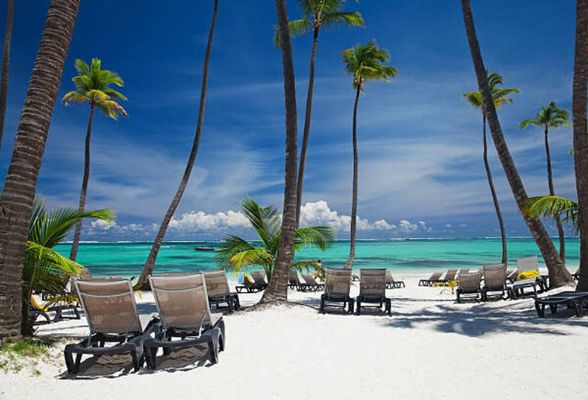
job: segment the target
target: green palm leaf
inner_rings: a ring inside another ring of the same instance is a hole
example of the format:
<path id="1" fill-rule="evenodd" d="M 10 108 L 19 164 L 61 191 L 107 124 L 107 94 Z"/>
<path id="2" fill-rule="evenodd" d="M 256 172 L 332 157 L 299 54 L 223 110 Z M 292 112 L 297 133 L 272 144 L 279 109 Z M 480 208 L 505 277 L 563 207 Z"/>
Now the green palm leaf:
<path id="1" fill-rule="evenodd" d="M 579 230 L 579 213 L 578 204 L 572 200 L 557 196 L 542 196 L 538 197 L 533 197 L 528 199 L 525 205 L 524 212 L 531 216 L 538 217 L 543 217 L 553 219 L 560 217 L 562 221 L 570 224 L 574 229 Z"/>

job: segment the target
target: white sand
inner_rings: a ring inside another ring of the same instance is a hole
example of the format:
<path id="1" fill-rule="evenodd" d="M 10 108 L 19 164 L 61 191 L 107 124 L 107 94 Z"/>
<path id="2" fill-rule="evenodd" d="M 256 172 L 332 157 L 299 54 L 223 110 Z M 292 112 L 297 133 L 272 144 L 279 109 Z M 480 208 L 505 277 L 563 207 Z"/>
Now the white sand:
<path id="1" fill-rule="evenodd" d="M 52 349 L 55 359 L 41 363 L 42 376 L 32 377 L 30 371 L 0 375 L 0 399 L 160 399 L 212 398 L 263 399 L 355 399 L 372 398 L 391 399 L 462 399 L 469 398 L 568 399 L 588 399 L 582 385 L 588 369 L 588 318 L 578 319 L 563 312 L 561 317 L 537 318 L 531 299 L 482 303 L 456 304 L 449 289 L 417 287 L 418 276 L 405 276 L 407 288 L 387 291 L 392 300 L 393 316 L 373 313 L 360 316 L 335 314 L 320 315 L 317 311 L 319 294 L 290 292 L 290 299 L 307 306 L 275 307 L 265 311 L 241 312 L 225 317 L 227 332 L 227 348 L 220 356 L 220 363 L 211 367 L 208 362 L 189 360 L 195 352 L 181 352 L 160 361 L 163 366 L 154 372 L 129 373 L 130 359 L 123 357 L 85 361 L 83 373 L 75 379 L 63 379 L 65 368 L 62 358 L 63 342 Z M 40 335 L 86 335 L 85 320 L 64 322 L 43 326 L 39 331 Z M 154 308 L 150 294 L 143 294 L 139 301 L 145 322 Z M 259 299 L 260 294 L 241 294 L 242 303 L 249 306 Z"/>

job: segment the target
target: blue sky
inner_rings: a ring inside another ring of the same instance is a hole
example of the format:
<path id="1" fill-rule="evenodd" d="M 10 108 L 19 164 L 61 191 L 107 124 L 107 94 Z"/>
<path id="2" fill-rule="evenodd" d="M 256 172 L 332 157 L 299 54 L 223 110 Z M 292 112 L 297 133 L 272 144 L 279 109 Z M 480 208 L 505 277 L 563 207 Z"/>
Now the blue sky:
<path id="1" fill-rule="evenodd" d="M 362 11 L 367 28 L 322 30 L 318 53 L 313 119 L 305 188 L 305 223 L 332 223 L 344 240 L 349 220 L 351 191 L 351 119 L 354 93 L 341 61 L 341 50 L 374 39 L 391 53 L 391 64 L 400 71 L 391 84 L 369 83 L 360 101 L 359 122 L 360 159 L 359 238 L 383 238 L 403 236 L 496 236 L 497 226 L 481 160 L 481 115 L 462 100 L 462 93 L 476 87 L 458 1 L 365 0 L 360 3 L 349 0 L 345 9 Z M 88 208 L 111 207 L 117 214 L 116 225 L 88 224 L 83 240 L 151 240 L 183 171 L 194 135 L 203 58 L 213 1 L 181 0 L 162 2 L 100 0 L 83 2 L 66 64 L 60 95 L 71 89 L 75 58 L 101 57 L 104 67 L 118 72 L 125 81 L 128 117 L 115 122 L 100 116 L 94 122 L 91 177 L 88 196 Z M 210 69 L 208 102 L 200 151 L 191 182 L 168 233 L 168 239 L 214 239 L 246 228 L 237 203 L 248 193 L 264 204 L 282 205 L 283 185 L 284 127 L 281 58 L 272 41 L 275 12 L 273 0 L 221 1 Z M 574 32 L 574 2 L 532 1 L 472 1 L 486 67 L 503 75 L 507 85 L 519 87 L 523 92 L 499 112 L 507 140 L 530 195 L 546 194 L 545 159 L 541 129 L 518 129 L 519 121 L 534 116 L 539 107 L 552 100 L 570 110 Z M 88 108 L 58 104 L 55 109 L 38 188 L 50 206 L 77 206 L 83 166 L 83 144 Z M 0 180 L 5 177 L 13 140 L 49 1 L 21 0 L 16 3 L 5 139 L 0 153 Z M 571 129 L 562 127 L 551 135 L 556 192 L 574 198 L 573 159 L 567 154 L 571 146 Z M 493 151 L 492 165 L 510 236 L 528 235 Z M 300 121 L 306 94 L 310 36 L 294 39 L 294 53 Z M 295 1 L 287 1 L 289 18 L 301 16 Z M 4 22 L 4 1 L 0 18 Z"/>

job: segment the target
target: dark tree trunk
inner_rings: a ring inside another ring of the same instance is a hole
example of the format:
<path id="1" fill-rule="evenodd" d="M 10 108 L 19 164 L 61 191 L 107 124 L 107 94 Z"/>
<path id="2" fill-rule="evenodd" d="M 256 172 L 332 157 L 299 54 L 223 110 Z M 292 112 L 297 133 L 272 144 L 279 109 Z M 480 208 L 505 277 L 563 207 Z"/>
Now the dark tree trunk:
<path id="1" fill-rule="evenodd" d="M 549 142 L 548 136 L 549 132 L 548 126 L 549 125 L 545 124 L 544 131 L 544 140 L 546 155 L 547 173 L 549 194 L 551 197 L 555 195 L 553 180 L 551 158 Z M 561 259 L 565 264 L 565 235 L 561 221 L 560 216 L 556 216 L 555 220 L 558 233 L 560 247 L 559 254 Z"/>
<path id="2" fill-rule="evenodd" d="M 358 85 L 354 102 L 353 119 L 353 130 L 352 134 L 353 150 L 353 171 L 352 194 L 352 204 L 350 228 L 350 247 L 348 260 L 344 268 L 347 269 L 352 269 L 355 254 L 356 232 L 358 192 L 358 151 L 357 128 L 357 116 L 359 99 L 361 91 L 361 85 Z"/>
<path id="3" fill-rule="evenodd" d="M 297 200 L 296 196 L 297 182 L 297 118 L 295 80 L 290 34 L 289 33 L 285 0 L 276 0 L 276 6 L 278 22 L 284 81 L 285 108 L 286 118 L 285 175 L 284 198 L 281 233 L 277 254 L 274 265 L 273 273 L 268 286 L 260 302 L 265 303 L 277 301 L 287 301 L 287 295 L 289 268 L 293 261 L 293 253 L 294 237 L 296 226 L 296 210 Z"/>
<path id="4" fill-rule="evenodd" d="M 85 209 L 87 190 L 90 171 L 91 141 L 92 126 L 95 106 L 92 103 L 90 107 L 90 111 L 85 140 L 85 150 L 84 169 L 81 189 L 79 203 L 79 210 L 82 211 Z M 76 225 L 71 249 L 69 259 L 76 261 L 81 233 L 82 223 L 81 219 Z"/>
<path id="5" fill-rule="evenodd" d="M 62 76 L 63 70 L 79 7 L 80 0 L 53 0 L 50 4 L 46 20 L 17 131 L 11 160 L 3 191 L 0 200 L 0 339 L 19 336 L 22 322 L 22 284 L 23 262 L 25 252 L 29 223 L 38 175 L 41 164 L 52 114 Z"/>
<path id="6" fill-rule="evenodd" d="M 300 217 L 303 188 L 303 181 L 304 177 L 308 143 L 310 130 L 311 120 L 312 104 L 314 85 L 315 67 L 315 63 L 318 45 L 319 26 L 315 26 L 313 33 L 313 40 L 310 64 L 309 79 L 305 113 L 305 118 L 302 143 L 301 147 L 300 162 L 297 180 L 297 195 L 296 218 L 296 225 L 298 228 L 300 221 Z"/>
<path id="7" fill-rule="evenodd" d="M 206 100 L 206 96 L 208 81 L 209 65 L 218 9 L 219 0 L 214 0 L 213 14 L 209 32 L 208 39 L 203 68 L 203 74 L 197 124 L 193 144 L 186 167 L 178 188 L 163 219 L 139 279 L 137 283 L 137 287 L 147 288 L 147 277 L 152 274 L 160 248 L 162 244 L 169 224 L 180 202 L 190 178 L 191 173 L 197 156 L 201 135 L 203 128 Z"/>
<path id="8" fill-rule="evenodd" d="M 508 264 L 507 243 L 507 239 L 505 226 L 493 180 L 488 158 L 487 134 L 486 131 L 486 117 L 483 112 L 483 160 L 488 182 L 490 189 L 501 233 L 502 253 L 502 264 Z"/>
<path id="9" fill-rule="evenodd" d="M 576 291 L 588 291 L 588 147 L 587 104 L 588 58 L 588 0 L 576 0 L 576 36 L 574 66 L 573 93 L 572 109 L 573 119 L 574 156 L 580 227 L 580 276 Z"/>
<path id="10" fill-rule="evenodd" d="M 539 219 L 531 217 L 522 212 L 528 198 L 522 181 L 519 175 L 505 140 L 493 101 L 489 91 L 487 75 L 476 34 L 470 0 L 461 0 L 465 26 L 472 59 L 486 114 L 494 143 L 506 176 L 520 211 L 544 259 L 549 272 L 550 282 L 553 287 L 564 285 L 572 280 L 569 272 L 565 267 L 547 231 Z"/>
<path id="11" fill-rule="evenodd" d="M 2 62 L 0 85 L 0 149 L 2 143 L 5 115 L 7 100 L 9 72 L 11 41 L 13 26 L 14 0 L 7 0 L 7 8 L 6 27 L 3 45 Z"/>

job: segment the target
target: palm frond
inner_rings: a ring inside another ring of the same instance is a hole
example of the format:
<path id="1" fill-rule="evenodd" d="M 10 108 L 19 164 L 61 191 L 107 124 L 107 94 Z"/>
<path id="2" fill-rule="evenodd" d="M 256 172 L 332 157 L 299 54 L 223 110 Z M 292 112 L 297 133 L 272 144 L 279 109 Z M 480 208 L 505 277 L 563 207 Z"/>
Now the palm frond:
<path id="1" fill-rule="evenodd" d="M 215 259 L 218 265 L 225 269 L 232 267 L 231 258 L 236 254 L 241 252 L 251 250 L 256 248 L 245 240 L 235 235 L 229 235 L 221 241 L 221 242 L 215 256 Z"/>
<path id="2" fill-rule="evenodd" d="M 295 246 L 298 248 L 312 246 L 317 247 L 322 250 L 327 249 L 334 240 L 335 237 L 333 228 L 328 226 L 314 226 L 310 227 L 305 227 L 297 228 L 295 232 Z"/>
<path id="3" fill-rule="evenodd" d="M 273 206 L 261 207 L 254 199 L 247 195 L 241 202 L 242 210 L 264 244 L 269 247 L 271 244 L 275 236 L 279 233 L 281 226 L 281 219 L 279 213 Z"/>
<path id="4" fill-rule="evenodd" d="M 360 12 L 332 12 L 330 13 L 323 13 L 322 16 L 321 24 L 326 26 L 339 25 L 345 25 L 349 27 L 365 27 L 365 22 Z"/>
<path id="5" fill-rule="evenodd" d="M 299 37 L 311 31 L 313 27 L 313 23 L 306 18 L 288 21 L 288 28 L 291 38 Z M 275 47 L 279 47 L 280 41 L 280 35 L 279 26 L 276 26 L 274 30 L 274 35 L 273 39 Z"/>
<path id="6" fill-rule="evenodd" d="M 264 249 L 255 248 L 237 253 L 231 257 L 230 262 L 235 270 L 238 271 L 245 267 L 253 265 L 257 265 L 265 267 L 272 267 L 275 258 Z"/>
<path id="7" fill-rule="evenodd" d="M 579 213 L 578 204 L 572 200 L 559 196 L 541 196 L 537 197 L 533 197 L 528 199 L 523 210 L 527 215 L 552 219 L 559 217 L 561 218 L 563 222 L 569 223 L 574 229 L 579 230 Z"/>

